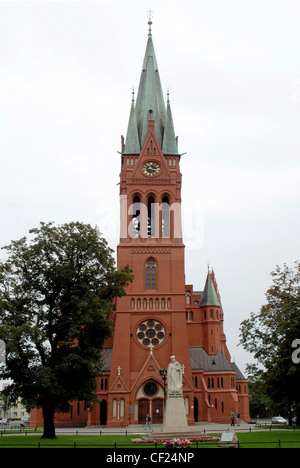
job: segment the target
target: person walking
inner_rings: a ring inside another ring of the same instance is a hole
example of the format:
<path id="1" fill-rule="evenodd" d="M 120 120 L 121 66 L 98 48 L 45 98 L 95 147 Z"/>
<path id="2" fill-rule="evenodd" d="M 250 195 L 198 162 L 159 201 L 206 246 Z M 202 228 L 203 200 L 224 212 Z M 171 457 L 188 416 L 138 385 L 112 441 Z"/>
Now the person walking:
<path id="1" fill-rule="evenodd" d="M 231 426 L 233 426 L 234 428 L 235 424 L 235 415 L 233 411 L 231 413 Z"/>
<path id="2" fill-rule="evenodd" d="M 151 418 L 148 412 L 146 415 L 146 421 L 145 430 L 150 429 L 148 430 L 152 431 L 151 424 Z"/>
<path id="3" fill-rule="evenodd" d="M 239 427 L 241 422 L 240 417 L 240 413 L 238 410 L 237 417 L 237 424 Z"/>

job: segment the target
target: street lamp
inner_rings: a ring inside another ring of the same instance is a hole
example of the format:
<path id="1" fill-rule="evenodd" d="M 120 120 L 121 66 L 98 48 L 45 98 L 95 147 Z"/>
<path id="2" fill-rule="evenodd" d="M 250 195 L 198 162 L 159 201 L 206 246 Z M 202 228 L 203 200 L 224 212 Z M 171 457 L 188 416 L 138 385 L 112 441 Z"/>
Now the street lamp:
<path id="1" fill-rule="evenodd" d="M 163 369 L 161 369 L 160 368 L 159 373 L 162 378 L 164 387 L 164 405 L 166 402 L 166 391 L 167 381 L 166 383 L 167 379 L 167 370 Z"/>

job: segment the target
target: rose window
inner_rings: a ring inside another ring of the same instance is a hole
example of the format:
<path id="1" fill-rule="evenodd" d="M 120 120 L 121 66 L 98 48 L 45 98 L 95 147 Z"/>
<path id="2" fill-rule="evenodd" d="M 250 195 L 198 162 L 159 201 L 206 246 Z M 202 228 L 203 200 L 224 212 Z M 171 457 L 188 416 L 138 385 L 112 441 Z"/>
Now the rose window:
<path id="1" fill-rule="evenodd" d="M 160 322 L 153 320 L 149 320 L 142 323 L 138 328 L 136 333 L 139 341 L 142 345 L 149 347 L 150 345 L 155 346 L 159 345 L 163 340 L 165 336 L 165 331 L 164 327 Z"/>

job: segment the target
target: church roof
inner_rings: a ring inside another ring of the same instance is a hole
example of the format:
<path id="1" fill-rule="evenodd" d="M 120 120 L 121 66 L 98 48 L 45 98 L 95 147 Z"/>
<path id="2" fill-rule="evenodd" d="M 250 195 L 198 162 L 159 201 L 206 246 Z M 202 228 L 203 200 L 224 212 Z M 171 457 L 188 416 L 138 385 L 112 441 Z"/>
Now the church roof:
<path id="1" fill-rule="evenodd" d="M 231 365 L 232 369 L 236 372 L 236 380 L 238 381 L 243 380 L 247 380 L 241 371 L 238 367 L 235 362 L 232 362 Z"/>
<path id="2" fill-rule="evenodd" d="M 202 370 L 205 372 L 214 372 L 212 371 L 218 372 L 231 371 L 232 373 L 232 368 L 225 357 L 223 353 L 218 352 L 214 355 L 208 355 L 204 348 L 200 347 L 190 347 L 190 354 L 191 364 L 192 370 Z"/>
<path id="3" fill-rule="evenodd" d="M 101 361 L 103 365 L 103 371 L 107 371 L 106 372 L 110 371 L 111 367 L 112 357 L 112 348 L 105 348 L 102 350 L 101 357 Z"/>
<path id="4" fill-rule="evenodd" d="M 222 352 L 218 352 L 214 355 L 208 355 L 204 348 L 200 347 L 190 347 L 190 357 L 192 370 L 194 371 L 198 370 L 206 372 L 236 372 L 236 380 L 238 381 L 247 380 L 242 373 L 234 361 L 230 365 Z M 103 371 L 109 372 L 111 368 L 112 356 L 112 348 L 106 348 L 102 350 L 102 355 Z"/>
<path id="5" fill-rule="evenodd" d="M 220 303 L 216 292 L 210 272 L 208 272 L 208 273 L 204 290 L 202 295 L 201 306 L 201 307 L 210 306 L 220 306 Z"/>
<path id="6" fill-rule="evenodd" d="M 193 371 L 198 370 L 206 372 L 232 372 L 232 371 L 236 373 L 236 381 L 247 380 L 242 373 L 238 367 L 233 361 L 230 365 L 222 352 L 218 352 L 214 355 L 208 355 L 204 348 L 200 347 L 190 347 L 190 352 L 191 366 Z"/>
<path id="7" fill-rule="evenodd" d="M 167 110 L 164 100 L 163 94 L 153 42 L 151 28 L 150 26 L 146 48 L 135 107 L 132 103 L 127 133 L 125 144 L 125 149 L 124 154 L 135 154 L 139 153 L 145 142 L 148 132 L 148 121 L 151 120 L 155 122 L 155 134 L 159 144 L 164 154 L 174 155 L 178 155 L 178 151 L 169 99 L 168 97 Z"/>

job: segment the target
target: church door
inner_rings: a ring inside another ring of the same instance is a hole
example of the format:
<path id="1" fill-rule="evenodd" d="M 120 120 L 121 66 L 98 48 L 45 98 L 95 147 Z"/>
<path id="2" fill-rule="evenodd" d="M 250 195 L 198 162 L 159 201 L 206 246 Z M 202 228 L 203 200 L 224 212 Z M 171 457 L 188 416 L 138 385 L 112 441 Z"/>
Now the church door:
<path id="1" fill-rule="evenodd" d="M 198 400 L 195 396 L 194 398 L 194 418 L 195 422 L 198 422 L 199 418 L 198 420 L 199 417 L 198 412 L 199 411 L 198 408 Z"/>
<path id="2" fill-rule="evenodd" d="M 145 424 L 146 422 L 146 415 L 149 411 L 149 401 L 145 399 L 141 399 L 138 403 L 138 423 L 141 424 Z"/>
<path id="3" fill-rule="evenodd" d="M 100 408 L 100 425 L 106 425 L 107 419 L 107 402 L 106 400 L 102 400 Z"/>
<path id="4" fill-rule="evenodd" d="M 153 401 L 153 415 L 152 420 L 153 424 L 162 424 L 163 422 L 163 400 L 161 399 L 157 399 Z"/>

